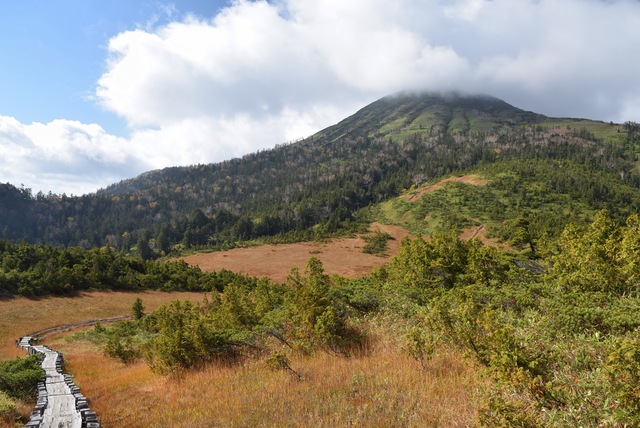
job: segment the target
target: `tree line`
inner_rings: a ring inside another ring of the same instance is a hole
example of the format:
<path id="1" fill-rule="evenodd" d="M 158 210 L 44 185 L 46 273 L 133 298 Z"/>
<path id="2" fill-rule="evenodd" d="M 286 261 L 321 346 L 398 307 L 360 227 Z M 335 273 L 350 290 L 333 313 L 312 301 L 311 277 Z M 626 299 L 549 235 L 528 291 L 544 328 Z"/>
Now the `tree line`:
<path id="1" fill-rule="evenodd" d="M 0 239 L 0 296 L 21 295 L 25 296 L 58 295 L 67 295 L 84 290 L 146 290 L 150 289 L 166 291 L 209 291 L 220 288 L 231 280 L 241 283 L 256 281 L 250 278 L 224 270 L 212 273 L 206 273 L 181 261 L 174 262 L 144 261 L 138 256 L 124 254 L 107 247 L 87 250 L 77 247 L 62 248 L 44 244 L 15 243 L 5 239 Z"/>

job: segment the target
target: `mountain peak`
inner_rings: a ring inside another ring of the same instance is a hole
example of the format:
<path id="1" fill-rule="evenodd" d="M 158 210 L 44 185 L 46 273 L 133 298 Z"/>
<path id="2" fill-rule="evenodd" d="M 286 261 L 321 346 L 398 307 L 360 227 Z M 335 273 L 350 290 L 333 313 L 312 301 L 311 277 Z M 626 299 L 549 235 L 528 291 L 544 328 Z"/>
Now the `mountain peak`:
<path id="1" fill-rule="evenodd" d="M 417 134 L 438 132 L 483 133 L 495 131 L 505 126 L 539 122 L 546 118 L 545 116 L 522 110 L 494 97 L 483 94 L 467 94 L 456 92 L 418 92 L 404 91 L 380 99 L 358 111 L 353 115 L 334 126 L 322 131 L 321 135 L 332 139 L 348 133 L 352 135 L 357 134 L 364 136 L 383 136 L 398 140 L 402 140 L 412 135 Z"/>

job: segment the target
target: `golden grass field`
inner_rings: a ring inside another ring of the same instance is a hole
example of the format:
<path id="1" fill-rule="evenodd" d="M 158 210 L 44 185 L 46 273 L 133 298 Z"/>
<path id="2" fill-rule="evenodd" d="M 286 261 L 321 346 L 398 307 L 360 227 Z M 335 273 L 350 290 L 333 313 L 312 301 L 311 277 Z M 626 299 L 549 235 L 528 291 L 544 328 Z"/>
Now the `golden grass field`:
<path id="1" fill-rule="evenodd" d="M 0 361 L 26 355 L 23 351 L 15 347 L 15 339 L 38 330 L 67 323 L 105 317 L 130 314 L 133 303 L 138 296 L 142 299 L 148 312 L 164 304 L 176 299 L 198 301 L 202 301 L 204 293 L 168 293 L 152 291 L 138 293 L 124 292 L 90 292 L 80 293 L 74 297 L 46 297 L 35 299 L 20 297 L 8 299 L 0 299 Z M 18 409 L 27 420 L 36 402 L 32 403 L 19 403 Z M 0 427 L 9 426 L 7 421 L 0 420 Z"/>
<path id="2" fill-rule="evenodd" d="M 64 334 L 46 338 L 45 343 L 64 353 L 66 368 L 89 400 L 91 408 L 98 413 L 103 427 L 261 427 L 289 426 L 294 427 L 382 426 L 389 427 L 449 427 L 474 425 L 475 416 L 475 396 L 480 384 L 476 370 L 456 352 L 441 350 L 424 370 L 404 352 L 396 337 L 385 328 L 369 322 L 371 349 L 362 355 L 347 358 L 323 352 L 311 356 L 291 355 L 291 366 L 303 376 L 301 382 L 285 371 L 276 372 L 269 370 L 263 360 L 250 360 L 232 367 L 211 366 L 199 371 L 187 372 L 180 376 L 166 377 L 152 373 L 143 361 L 126 366 L 116 360 L 104 357 L 101 350 L 88 343 L 66 340 Z M 22 354 L 15 347 L 14 338 L 37 329 L 67 322 L 129 313 L 135 297 L 141 297 L 148 312 L 163 303 L 178 299 L 202 300 L 202 293 L 170 293 L 150 292 L 140 293 L 97 292 L 81 294 L 73 298 L 52 297 L 35 300 L 20 298 L 0 301 L 0 327 L 2 359 Z M 33 406 L 26 402 L 20 409 L 27 416 Z"/>
<path id="3" fill-rule="evenodd" d="M 131 314 L 131 308 L 136 298 L 140 297 L 143 300 L 147 313 L 163 304 L 176 299 L 198 301 L 202 301 L 204 293 L 169 293 L 153 291 L 141 292 L 143 293 L 123 292 L 83 292 L 74 297 L 46 297 L 35 299 L 20 297 L 8 299 L 0 299 L 0 359 L 6 359 L 24 355 L 22 351 L 15 346 L 15 340 L 24 335 L 49 327 L 73 322 L 112 316 Z"/>
<path id="4" fill-rule="evenodd" d="M 309 258 L 316 257 L 323 263 L 324 269 L 327 274 L 337 274 L 348 278 L 352 278 L 366 275 L 373 269 L 389 262 L 392 256 L 396 254 L 403 238 L 409 234 L 405 229 L 395 226 L 373 223 L 369 230 L 387 233 L 394 239 L 388 241 L 388 250 L 385 256 L 362 253 L 365 242 L 361 237 L 334 239 L 324 242 L 303 242 L 290 244 L 268 245 L 246 248 L 238 248 L 230 250 L 196 254 L 180 258 L 189 264 L 199 266 L 203 271 L 208 272 L 224 269 L 257 277 L 265 276 L 277 282 L 283 282 L 291 268 L 297 267 L 303 270 Z"/>
<path id="5" fill-rule="evenodd" d="M 312 356 L 292 356 L 290 365 L 303 376 L 301 381 L 285 371 L 271 372 L 262 360 L 251 360 L 236 366 L 210 366 L 202 370 L 184 373 L 180 376 L 166 377 L 152 373 L 144 362 L 127 365 L 105 357 L 90 345 L 56 339 L 51 346 L 64 352 L 67 370 L 73 374 L 82 391 L 91 401 L 91 408 L 98 413 L 103 427 L 343 427 L 351 426 L 378 427 L 439 427 L 473 426 L 475 418 L 474 394 L 479 384 L 476 371 L 456 353 L 443 350 L 429 364 L 427 370 L 421 370 L 418 363 L 407 356 L 400 347 L 381 340 L 365 355 L 348 358 L 320 352 Z"/>

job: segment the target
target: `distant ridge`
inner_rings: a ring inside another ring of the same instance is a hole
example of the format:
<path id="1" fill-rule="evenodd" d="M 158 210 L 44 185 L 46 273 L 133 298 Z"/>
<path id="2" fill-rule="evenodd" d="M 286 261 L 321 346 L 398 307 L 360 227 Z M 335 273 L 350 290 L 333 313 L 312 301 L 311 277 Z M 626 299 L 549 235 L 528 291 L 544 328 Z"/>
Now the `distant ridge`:
<path id="1" fill-rule="evenodd" d="M 539 123 L 547 119 L 544 115 L 522 110 L 490 95 L 468 95 L 455 92 L 411 92 L 405 91 L 384 97 L 364 107 L 338 123 L 294 144 L 309 144 L 328 143 L 343 137 L 351 138 L 362 137 L 387 137 L 397 141 L 403 140 L 412 135 L 439 132 L 488 132 L 515 125 Z M 161 175 L 179 177 L 183 171 L 195 168 L 210 167 L 240 160 L 236 159 L 213 164 L 182 167 L 170 167 L 146 172 L 138 176 L 115 183 L 100 191 L 110 194 L 129 193 L 144 189 L 138 183 L 156 178 Z M 249 154 L 244 157 L 251 157 L 256 154 Z"/>

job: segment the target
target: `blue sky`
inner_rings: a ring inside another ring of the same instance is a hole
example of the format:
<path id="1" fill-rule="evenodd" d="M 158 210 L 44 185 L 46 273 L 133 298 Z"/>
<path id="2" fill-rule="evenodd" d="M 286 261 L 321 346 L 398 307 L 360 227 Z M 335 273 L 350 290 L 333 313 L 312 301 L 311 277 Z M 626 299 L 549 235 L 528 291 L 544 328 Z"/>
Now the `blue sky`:
<path id="1" fill-rule="evenodd" d="M 84 194 L 152 169 L 220 161 L 307 136 L 338 121 L 380 97 L 404 90 L 456 91 L 494 95 L 518 107 L 552 116 L 579 117 L 617 122 L 640 121 L 640 57 L 636 55 L 640 41 L 640 1 L 634 0 L 243 0 L 232 1 L 62 0 L 0 0 L 0 180 L 47 193 Z"/>
<path id="2" fill-rule="evenodd" d="M 104 71 L 108 42 L 111 37 L 121 32 L 137 28 L 157 27 L 172 21 L 182 19 L 189 13 L 210 18 L 228 3 L 223 0 L 198 0 L 164 3 L 159 1 L 133 0 L 0 0 L 0 70 L 0 114 L 12 116 L 24 123 L 37 122 L 45 123 L 60 118 L 74 119 L 86 123 L 98 122 L 108 131 L 124 135 L 126 128 L 124 121 L 113 113 L 105 111 L 90 101 L 94 94 L 96 82 Z"/>

